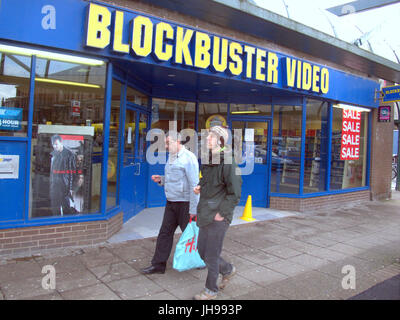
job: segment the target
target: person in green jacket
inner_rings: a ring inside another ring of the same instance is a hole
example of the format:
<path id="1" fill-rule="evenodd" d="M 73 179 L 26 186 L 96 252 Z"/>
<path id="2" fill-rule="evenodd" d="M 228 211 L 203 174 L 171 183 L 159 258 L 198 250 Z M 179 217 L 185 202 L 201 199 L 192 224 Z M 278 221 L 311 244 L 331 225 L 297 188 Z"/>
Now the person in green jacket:
<path id="1" fill-rule="evenodd" d="M 209 162 L 201 164 L 201 177 L 199 185 L 193 189 L 195 193 L 200 194 L 200 198 L 197 209 L 197 224 L 199 228 L 198 242 L 197 246 L 199 254 L 205 263 L 208 269 L 208 273 L 206 281 L 205 288 L 201 293 L 194 296 L 194 300 L 208 300 L 215 299 L 218 294 L 218 289 L 222 290 L 226 285 L 229 280 L 236 272 L 236 268 L 231 264 L 227 262 L 220 256 L 222 250 L 224 237 L 228 228 L 232 221 L 234 208 L 239 202 L 241 194 L 242 179 L 231 152 L 227 152 L 225 145 L 229 136 L 226 128 L 219 126 L 215 126 L 210 128 L 207 138 L 207 148 L 209 152 Z M 218 287 L 217 283 L 219 274 L 222 274 L 222 282 Z"/>

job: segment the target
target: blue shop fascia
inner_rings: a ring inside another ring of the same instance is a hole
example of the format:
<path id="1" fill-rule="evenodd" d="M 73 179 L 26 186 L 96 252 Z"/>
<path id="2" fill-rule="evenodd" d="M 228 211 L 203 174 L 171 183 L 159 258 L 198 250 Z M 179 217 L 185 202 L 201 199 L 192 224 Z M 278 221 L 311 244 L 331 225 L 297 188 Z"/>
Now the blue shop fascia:
<path id="1" fill-rule="evenodd" d="M 243 139 L 233 142 L 233 147 L 240 151 L 238 160 L 244 168 L 250 153 L 255 158 L 251 173 L 243 176 L 242 205 L 252 196 L 253 206 L 279 208 L 279 199 L 309 199 L 326 196 L 369 191 L 371 111 L 379 106 L 373 96 L 380 86 L 377 81 L 229 37 L 128 9 L 94 1 L 4 0 L 0 5 L 0 143 L 0 229 L 7 229 L 108 220 L 120 214 L 124 223 L 147 207 L 161 207 L 166 203 L 163 190 L 151 182 L 150 175 L 163 173 L 163 164 L 150 164 L 146 159 L 146 152 L 151 143 L 145 139 L 149 129 L 169 130 L 169 121 L 175 121 L 178 130 L 193 129 L 201 136 L 201 131 L 215 124 L 227 125 L 231 129 L 241 130 Z M 351 140 L 342 137 L 349 126 L 357 129 L 350 132 Z M 254 150 L 246 150 L 245 141 L 254 141 Z"/>

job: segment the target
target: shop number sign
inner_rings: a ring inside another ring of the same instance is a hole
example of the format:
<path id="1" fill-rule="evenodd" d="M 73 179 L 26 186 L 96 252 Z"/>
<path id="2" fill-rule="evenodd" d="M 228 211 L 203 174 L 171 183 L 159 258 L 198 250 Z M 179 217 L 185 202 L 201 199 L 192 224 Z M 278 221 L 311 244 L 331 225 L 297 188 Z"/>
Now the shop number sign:
<path id="1" fill-rule="evenodd" d="M 359 158 L 360 141 L 361 119 L 361 112 L 356 110 L 348 109 L 343 109 L 342 134 L 340 160 L 358 160 Z"/>

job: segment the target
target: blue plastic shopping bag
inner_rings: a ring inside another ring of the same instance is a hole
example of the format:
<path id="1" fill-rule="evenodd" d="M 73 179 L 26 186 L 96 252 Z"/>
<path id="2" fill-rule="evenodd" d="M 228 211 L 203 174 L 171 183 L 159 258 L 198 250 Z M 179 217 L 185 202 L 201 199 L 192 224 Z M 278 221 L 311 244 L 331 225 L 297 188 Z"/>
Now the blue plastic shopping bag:
<path id="1" fill-rule="evenodd" d="M 176 246 L 175 252 L 173 260 L 173 268 L 181 272 L 195 268 L 205 267 L 205 263 L 201 258 L 198 252 L 197 247 L 197 241 L 198 237 L 199 229 L 195 221 L 190 220 L 187 226 L 181 236 Z"/>

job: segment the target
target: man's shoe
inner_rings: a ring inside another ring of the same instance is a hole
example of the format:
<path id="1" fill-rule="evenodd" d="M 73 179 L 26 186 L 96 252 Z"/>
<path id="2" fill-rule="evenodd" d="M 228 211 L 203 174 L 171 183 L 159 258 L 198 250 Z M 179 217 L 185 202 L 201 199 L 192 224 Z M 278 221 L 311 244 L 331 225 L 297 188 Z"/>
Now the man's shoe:
<path id="1" fill-rule="evenodd" d="M 232 266 L 232 270 L 231 273 L 227 274 L 228 275 L 223 275 L 222 280 L 219 286 L 219 289 L 222 290 L 224 289 L 232 277 L 236 274 L 236 270 L 235 266 Z"/>
<path id="2" fill-rule="evenodd" d="M 166 268 L 156 267 L 152 265 L 148 267 L 140 270 L 142 274 L 163 274 L 165 273 L 165 269 Z"/>
<path id="3" fill-rule="evenodd" d="M 199 294 L 195 295 L 193 298 L 193 300 L 212 300 L 217 298 L 218 294 L 218 293 L 211 294 L 211 293 L 206 292 L 206 289 Z"/>

